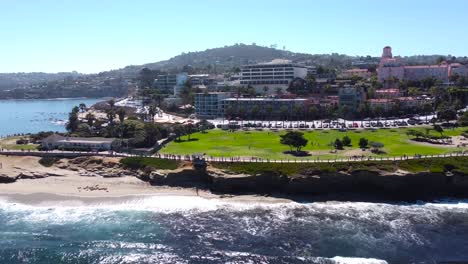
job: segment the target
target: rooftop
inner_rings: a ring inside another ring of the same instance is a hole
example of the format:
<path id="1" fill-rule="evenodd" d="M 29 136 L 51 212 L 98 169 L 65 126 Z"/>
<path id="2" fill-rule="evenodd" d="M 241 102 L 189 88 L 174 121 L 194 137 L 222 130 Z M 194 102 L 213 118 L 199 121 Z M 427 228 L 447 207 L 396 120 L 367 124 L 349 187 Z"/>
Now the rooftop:
<path id="1" fill-rule="evenodd" d="M 48 141 L 61 142 L 81 143 L 93 143 L 97 144 L 102 143 L 111 143 L 116 139 L 112 138 L 94 137 L 87 138 L 79 137 L 65 137 L 60 135 L 54 134 L 44 139 Z"/>

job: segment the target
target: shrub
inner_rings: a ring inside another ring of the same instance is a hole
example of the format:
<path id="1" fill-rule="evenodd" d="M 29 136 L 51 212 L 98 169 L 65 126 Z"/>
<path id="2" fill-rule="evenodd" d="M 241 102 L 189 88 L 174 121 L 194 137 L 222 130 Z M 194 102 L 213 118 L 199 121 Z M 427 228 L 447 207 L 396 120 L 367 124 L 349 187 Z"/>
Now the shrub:
<path id="1" fill-rule="evenodd" d="M 343 148 L 343 142 L 341 140 L 337 139 L 336 139 L 334 143 L 334 145 L 335 149 L 340 150 L 344 149 Z"/>
<path id="2" fill-rule="evenodd" d="M 352 142 L 351 140 L 348 136 L 344 136 L 342 140 L 343 145 L 346 146 L 351 146 L 351 142 Z"/>
<path id="3" fill-rule="evenodd" d="M 39 162 L 42 166 L 46 167 L 50 167 L 54 165 L 59 159 L 54 157 L 44 157 L 40 159 Z"/>
<path id="4" fill-rule="evenodd" d="M 360 148 L 363 149 L 367 148 L 368 144 L 369 144 L 368 139 L 364 138 L 360 138 L 359 143 Z"/>

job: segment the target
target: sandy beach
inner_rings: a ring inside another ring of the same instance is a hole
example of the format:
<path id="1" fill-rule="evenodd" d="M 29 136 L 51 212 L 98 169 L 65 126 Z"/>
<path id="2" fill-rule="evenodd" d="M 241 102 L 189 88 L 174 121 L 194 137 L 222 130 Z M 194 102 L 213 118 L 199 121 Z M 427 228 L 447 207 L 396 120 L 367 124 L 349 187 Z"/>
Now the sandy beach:
<path id="1" fill-rule="evenodd" d="M 127 176 L 111 178 L 106 178 L 98 176 L 82 176 L 79 171 L 75 171 L 54 167 L 45 167 L 39 164 L 39 157 L 28 157 L 6 156 L 0 155 L 0 162 L 2 166 L 0 170 L 0 175 L 14 177 L 20 174 L 46 174 L 55 175 L 44 178 L 30 179 L 20 179 L 13 183 L 4 184 L 0 184 L 0 196 L 21 203 L 34 204 L 46 201 L 80 201 L 86 203 L 103 202 L 116 202 L 126 200 L 130 200 L 150 196 L 196 196 L 208 199 L 224 199 L 232 201 L 245 202 L 284 202 L 290 200 L 253 195 L 244 195 L 240 196 L 228 195 L 219 195 L 206 191 L 193 188 L 183 188 L 159 186 L 153 186 L 133 176 Z"/>

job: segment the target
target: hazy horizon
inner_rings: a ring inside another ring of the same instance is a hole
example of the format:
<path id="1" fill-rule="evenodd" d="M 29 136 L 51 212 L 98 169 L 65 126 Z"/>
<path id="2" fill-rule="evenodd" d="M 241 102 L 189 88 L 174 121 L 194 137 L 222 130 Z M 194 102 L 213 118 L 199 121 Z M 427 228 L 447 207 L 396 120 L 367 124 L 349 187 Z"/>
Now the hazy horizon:
<path id="1" fill-rule="evenodd" d="M 106 0 L 97 2 L 86 0 L 78 2 L 49 0 L 40 2 L 30 1 L 3 3 L 0 19 L 0 26 L 4 41 L 0 43 L 2 58 L 0 62 L 0 72 L 8 73 L 21 72 L 44 72 L 48 73 L 65 72 L 95 73 L 122 68 L 129 65 L 138 65 L 166 60 L 185 52 L 199 51 L 240 43 L 267 46 L 276 44 L 279 49 L 312 54 L 325 54 L 336 53 L 354 56 L 380 56 L 383 47 L 390 44 L 394 49 L 394 54 L 403 56 L 420 55 L 442 55 L 467 56 L 468 51 L 464 12 L 468 7 L 468 2 L 461 0 L 452 1 L 450 6 L 439 0 L 424 1 L 418 0 L 408 2 L 401 0 L 385 3 L 368 0 L 349 1 L 318 1 L 294 0 L 283 6 L 281 1 L 258 1 L 254 3 L 244 0 L 229 3 L 207 0 L 202 4 L 184 0 L 173 3 L 144 0 L 131 2 Z"/>

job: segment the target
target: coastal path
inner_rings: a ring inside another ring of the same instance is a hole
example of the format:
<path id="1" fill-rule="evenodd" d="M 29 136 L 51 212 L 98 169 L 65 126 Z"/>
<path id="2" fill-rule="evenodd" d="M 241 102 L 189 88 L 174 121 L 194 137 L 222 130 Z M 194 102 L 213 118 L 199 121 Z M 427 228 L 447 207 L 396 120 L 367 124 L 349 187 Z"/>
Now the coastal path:
<path id="1" fill-rule="evenodd" d="M 105 157 L 148 157 L 171 160 L 192 162 L 198 160 L 204 160 L 208 162 L 247 163 L 330 163 L 346 163 L 353 162 L 376 161 L 399 161 L 417 159 L 445 158 L 454 157 L 468 157 L 468 151 L 463 151 L 446 154 L 434 155 L 419 155 L 391 157 L 363 156 L 354 156 L 346 158 L 323 159 L 318 156 L 314 158 L 305 159 L 295 158 L 279 160 L 254 157 L 217 157 L 202 155 L 184 155 L 162 154 L 157 153 L 152 155 L 140 155 L 125 153 L 120 153 L 111 151 L 101 152 L 64 151 L 56 150 L 52 151 L 24 150 L 5 150 L 0 150 L 0 155 L 23 156 L 50 157 L 54 157 L 69 158 L 98 156 Z"/>

